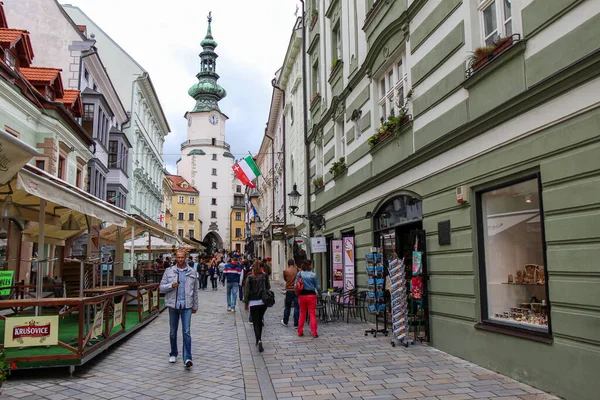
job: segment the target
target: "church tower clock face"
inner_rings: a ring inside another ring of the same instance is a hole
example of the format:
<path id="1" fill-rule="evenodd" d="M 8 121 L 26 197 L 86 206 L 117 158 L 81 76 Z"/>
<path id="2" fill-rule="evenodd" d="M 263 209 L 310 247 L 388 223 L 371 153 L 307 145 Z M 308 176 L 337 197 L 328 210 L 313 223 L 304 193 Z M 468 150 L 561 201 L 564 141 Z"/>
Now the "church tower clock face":
<path id="1" fill-rule="evenodd" d="M 210 115 L 208 119 L 210 124 L 215 125 L 217 125 L 219 121 L 219 118 L 215 115 Z"/>

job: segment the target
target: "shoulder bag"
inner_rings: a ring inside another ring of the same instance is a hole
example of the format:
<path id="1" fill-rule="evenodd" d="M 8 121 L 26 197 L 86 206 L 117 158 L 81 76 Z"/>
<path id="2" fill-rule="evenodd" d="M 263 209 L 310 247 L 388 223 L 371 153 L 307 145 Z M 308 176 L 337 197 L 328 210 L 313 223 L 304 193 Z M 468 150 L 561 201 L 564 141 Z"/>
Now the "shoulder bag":
<path id="1" fill-rule="evenodd" d="M 298 297 L 304 289 L 304 284 L 301 272 L 299 272 L 299 276 L 296 282 L 295 289 L 295 293 Z"/>

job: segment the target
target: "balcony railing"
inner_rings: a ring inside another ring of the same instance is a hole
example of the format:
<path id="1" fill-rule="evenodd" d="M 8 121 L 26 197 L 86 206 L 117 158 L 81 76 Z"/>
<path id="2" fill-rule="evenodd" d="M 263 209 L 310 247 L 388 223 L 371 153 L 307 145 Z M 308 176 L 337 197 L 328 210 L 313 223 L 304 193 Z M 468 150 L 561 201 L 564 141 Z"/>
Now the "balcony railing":
<path id="1" fill-rule="evenodd" d="M 181 144 L 181 150 L 185 149 L 186 147 L 193 146 L 215 146 L 224 148 L 229 151 L 230 149 L 230 145 L 224 141 L 208 139 L 196 139 L 194 140 L 190 140 L 186 141 Z"/>

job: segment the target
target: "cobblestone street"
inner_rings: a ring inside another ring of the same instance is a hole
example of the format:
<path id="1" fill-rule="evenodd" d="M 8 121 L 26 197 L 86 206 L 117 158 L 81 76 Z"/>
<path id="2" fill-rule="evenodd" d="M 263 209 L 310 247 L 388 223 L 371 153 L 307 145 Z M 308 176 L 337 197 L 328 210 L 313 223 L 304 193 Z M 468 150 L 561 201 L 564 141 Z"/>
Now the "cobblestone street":
<path id="1" fill-rule="evenodd" d="M 381 399 L 428 399 L 451 400 L 488 398 L 534 400 L 551 399 L 555 397 L 424 345 L 392 348 L 387 337 L 363 336 L 368 324 L 337 322 L 319 325 L 319 338 L 313 339 L 309 334 L 299 339 L 293 328 L 280 325 L 283 301 L 279 292 L 276 307 L 268 310 L 263 338 L 265 349 L 261 356 L 255 347 L 252 327 L 247 323 L 248 316 L 239 302 L 236 314 L 226 312 L 225 291 L 220 287 L 218 291 L 200 291 L 201 309 L 192 319 L 193 353 L 195 365 L 191 370 L 185 370 L 180 358 L 176 364 L 169 364 L 168 313 L 164 313 L 147 327 L 87 365 L 76 369 L 74 376 L 70 378 L 66 369 L 35 371 L 17 371 L 3 388 L 2 399 L 115 399 L 136 398 L 159 399 L 314 399 L 374 398 Z"/>

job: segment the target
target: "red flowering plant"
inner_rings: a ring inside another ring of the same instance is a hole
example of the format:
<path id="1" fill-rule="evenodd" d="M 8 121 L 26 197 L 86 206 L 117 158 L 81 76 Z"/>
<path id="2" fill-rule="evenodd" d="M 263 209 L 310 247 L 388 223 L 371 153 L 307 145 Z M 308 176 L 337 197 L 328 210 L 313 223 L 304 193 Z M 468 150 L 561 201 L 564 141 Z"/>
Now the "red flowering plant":
<path id="1" fill-rule="evenodd" d="M 16 364 L 7 362 L 5 349 L 0 349 L 0 388 L 7 379 L 7 377 L 11 374 L 12 370 L 16 369 L 18 368 Z"/>

